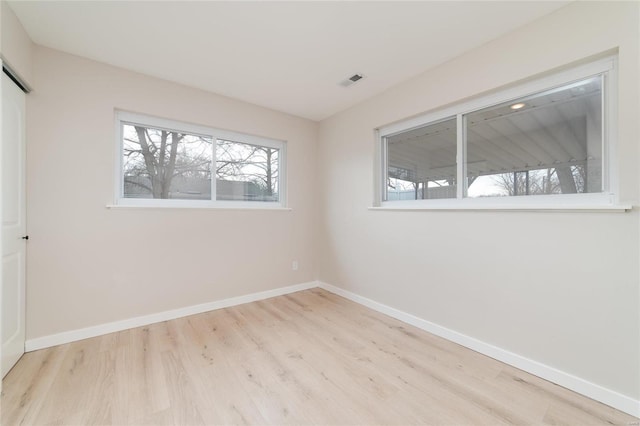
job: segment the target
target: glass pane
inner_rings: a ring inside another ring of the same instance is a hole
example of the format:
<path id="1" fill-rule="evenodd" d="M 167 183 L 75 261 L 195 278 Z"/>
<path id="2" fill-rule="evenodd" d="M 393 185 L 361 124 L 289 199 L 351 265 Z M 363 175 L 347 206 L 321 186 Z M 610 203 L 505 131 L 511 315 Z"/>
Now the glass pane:
<path id="1" fill-rule="evenodd" d="M 386 138 L 387 148 L 387 201 L 448 198 L 456 198 L 456 118 L 446 120 L 409 130 Z"/>
<path id="2" fill-rule="evenodd" d="M 468 197 L 479 197 L 587 193 L 602 192 L 602 79 L 597 76 L 514 101 L 474 112 L 465 116 L 467 132 L 467 161 Z"/>
<path id="3" fill-rule="evenodd" d="M 216 190 L 217 200 L 279 202 L 279 165 L 280 149 L 225 140 L 218 139 L 216 150 Z"/>
<path id="4" fill-rule="evenodd" d="M 152 128 L 134 124 L 123 124 L 123 154 L 124 198 L 146 198 L 169 199 L 211 200 L 212 138 L 183 132 Z"/>

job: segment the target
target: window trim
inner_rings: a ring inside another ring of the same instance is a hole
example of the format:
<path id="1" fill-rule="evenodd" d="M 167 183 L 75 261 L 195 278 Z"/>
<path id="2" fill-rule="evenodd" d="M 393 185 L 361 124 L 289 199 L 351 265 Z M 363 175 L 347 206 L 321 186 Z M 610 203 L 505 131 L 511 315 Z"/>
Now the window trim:
<path id="1" fill-rule="evenodd" d="M 627 210 L 632 207 L 619 204 L 619 188 L 616 157 L 617 135 L 616 129 L 617 115 L 617 55 L 607 57 L 500 90 L 465 101 L 375 129 L 376 150 L 375 185 L 375 195 L 372 209 L 377 210 L 551 210 Z M 602 74 L 603 92 L 602 112 L 603 160 L 602 192 L 596 193 L 531 195 L 503 197 L 489 197 L 473 198 L 467 197 L 466 177 L 466 128 L 463 121 L 468 114 L 500 104 L 513 101 L 580 80 Z M 404 200 L 386 201 L 388 167 L 386 138 L 453 117 L 457 118 L 457 141 L 456 160 L 458 184 L 455 198 L 423 200 Z"/>
<path id="2" fill-rule="evenodd" d="M 115 125 L 116 147 L 114 203 L 106 206 L 110 208 L 168 208 L 243 209 L 266 210 L 290 210 L 287 206 L 286 166 L 287 162 L 286 149 L 287 145 L 286 141 L 215 128 L 147 115 L 119 110 L 115 110 Z M 212 179 L 211 186 L 212 200 L 191 200 L 140 198 L 124 198 L 123 152 L 123 123 L 134 124 L 165 130 L 185 132 L 192 134 L 211 137 L 214 142 L 212 157 Z M 250 201 L 216 200 L 216 187 L 215 170 L 216 164 L 215 145 L 218 139 L 279 149 L 278 180 L 278 194 L 279 198 L 277 202 Z"/>

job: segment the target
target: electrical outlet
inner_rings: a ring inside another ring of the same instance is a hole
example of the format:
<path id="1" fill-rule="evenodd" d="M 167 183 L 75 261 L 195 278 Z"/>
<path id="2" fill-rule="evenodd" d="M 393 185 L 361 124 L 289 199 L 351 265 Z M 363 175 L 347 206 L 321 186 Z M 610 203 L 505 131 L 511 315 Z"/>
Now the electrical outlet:
<path id="1" fill-rule="evenodd" d="M 292 263 L 292 269 L 293 271 L 297 271 L 299 267 L 298 261 L 296 260 L 295 259 Z"/>

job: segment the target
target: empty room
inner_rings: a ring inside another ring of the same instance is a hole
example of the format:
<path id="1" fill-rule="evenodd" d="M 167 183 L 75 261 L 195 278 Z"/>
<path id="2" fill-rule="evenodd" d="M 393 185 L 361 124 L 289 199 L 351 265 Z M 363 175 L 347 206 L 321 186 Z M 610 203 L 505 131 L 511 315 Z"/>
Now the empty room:
<path id="1" fill-rule="evenodd" d="M 2 247 L 0 307 L 1 367 L 0 424 L 5 425 L 494 425 L 499 424 L 638 425 L 640 421 L 640 1 L 36 1 L 0 0 L 1 97 L 0 210 Z"/>

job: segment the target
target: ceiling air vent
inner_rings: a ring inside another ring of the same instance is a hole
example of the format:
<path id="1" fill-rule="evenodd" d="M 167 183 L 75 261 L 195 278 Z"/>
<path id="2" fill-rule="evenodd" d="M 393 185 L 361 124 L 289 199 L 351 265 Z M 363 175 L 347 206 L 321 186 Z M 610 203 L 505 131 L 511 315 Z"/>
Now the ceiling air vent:
<path id="1" fill-rule="evenodd" d="M 344 87 L 347 87 L 355 83 L 364 78 L 365 77 L 361 74 L 355 74 L 345 80 L 340 82 L 339 84 Z"/>

